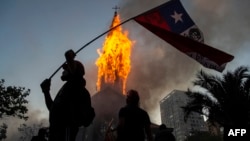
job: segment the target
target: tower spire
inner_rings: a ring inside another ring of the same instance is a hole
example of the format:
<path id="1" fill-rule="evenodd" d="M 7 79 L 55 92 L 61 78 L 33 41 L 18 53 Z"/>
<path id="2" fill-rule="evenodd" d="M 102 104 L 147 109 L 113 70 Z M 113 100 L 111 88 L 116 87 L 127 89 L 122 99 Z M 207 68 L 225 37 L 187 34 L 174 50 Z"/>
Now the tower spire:
<path id="1" fill-rule="evenodd" d="M 115 13 L 115 17 L 117 14 L 117 10 L 121 8 L 119 7 L 116 5 L 116 6 L 111 9 L 114 9 L 115 11 L 114 15 Z"/>

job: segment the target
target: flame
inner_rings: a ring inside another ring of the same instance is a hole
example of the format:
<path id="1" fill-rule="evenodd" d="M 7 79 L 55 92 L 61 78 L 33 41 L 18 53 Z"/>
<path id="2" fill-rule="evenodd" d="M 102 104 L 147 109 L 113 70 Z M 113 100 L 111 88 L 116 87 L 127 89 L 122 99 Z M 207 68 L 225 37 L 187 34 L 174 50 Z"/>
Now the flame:
<path id="1" fill-rule="evenodd" d="M 126 30 L 123 34 L 122 29 L 122 28 L 123 27 L 119 26 L 114 29 L 106 36 L 105 41 L 103 44 L 102 50 L 98 49 L 97 51 L 99 55 L 99 57 L 96 62 L 96 64 L 98 68 L 98 72 L 97 89 L 99 92 L 102 87 L 102 85 L 106 84 L 117 85 L 114 83 L 122 83 L 118 85 L 121 85 L 121 90 L 120 90 L 124 95 L 125 93 L 127 78 L 130 72 L 131 67 L 130 64 L 130 60 L 131 50 L 133 43 L 127 36 L 128 36 L 128 32 Z M 115 13 L 115 15 L 110 28 L 112 28 L 119 24 L 120 24 L 120 19 L 119 15 Z"/>

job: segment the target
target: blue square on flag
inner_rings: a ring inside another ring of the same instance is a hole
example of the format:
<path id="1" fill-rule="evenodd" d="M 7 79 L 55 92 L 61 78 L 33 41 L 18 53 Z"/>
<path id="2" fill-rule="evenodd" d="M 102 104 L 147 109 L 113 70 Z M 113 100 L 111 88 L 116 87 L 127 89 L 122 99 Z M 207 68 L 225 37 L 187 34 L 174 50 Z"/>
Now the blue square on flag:
<path id="1" fill-rule="evenodd" d="M 180 34 L 185 31 L 191 27 L 195 25 L 195 24 L 185 10 L 180 2 L 181 1 L 174 1 L 166 4 L 166 5 L 159 8 L 160 15 L 163 17 L 169 26 L 171 31 L 176 33 Z"/>
<path id="2" fill-rule="evenodd" d="M 147 29 L 167 42 L 180 51 L 184 53 L 195 60 L 201 64 L 205 67 L 217 70 L 217 71 L 222 72 L 225 68 L 226 64 L 234 58 L 233 56 L 217 49 L 209 46 L 203 43 L 204 41 L 203 35 L 202 33 L 193 21 L 184 8 L 179 0 L 170 0 L 162 5 L 155 8 L 135 17 L 134 20 L 143 26 Z"/>

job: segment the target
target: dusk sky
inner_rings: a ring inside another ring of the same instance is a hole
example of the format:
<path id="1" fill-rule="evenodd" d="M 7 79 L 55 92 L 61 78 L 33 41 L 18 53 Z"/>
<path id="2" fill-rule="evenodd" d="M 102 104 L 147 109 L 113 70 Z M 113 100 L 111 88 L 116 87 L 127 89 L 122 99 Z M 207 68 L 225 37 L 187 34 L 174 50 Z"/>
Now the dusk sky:
<path id="1" fill-rule="evenodd" d="M 118 12 L 121 16 L 122 21 L 146 11 L 167 1 L 168 0 L 0 0 L 0 79 L 5 79 L 5 85 L 21 86 L 32 90 L 28 98 L 29 102 L 29 114 L 36 113 L 34 118 L 43 119 L 48 117 L 48 112 L 45 105 L 43 95 L 40 88 L 40 84 L 44 79 L 49 77 L 64 61 L 64 52 L 69 49 L 77 50 L 94 38 L 100 34 L 108 30 L 114 14 L 114 6 L 120 6 Z M 165 42 L 148 31 L 134 21 L 131 21 L 123 26 L 123 29 L 129 31 L 129 37 L 136 42 L 134 47 L 131 59 L 134 59 L 130 77 L 128 81 L 140 81 L 146 82 L 140 86 L 139 90 L 152 89 L 147 91 L 148 94 L 143 105 L 146 109 L 151 109 L 150 116 L 154 122 L 159 123 L 159 110 L 146 105 L 155 105 L 159 104 L 159 100 L 175 89 L 179 89 L 186 90 L 191 84 L 193 78 L 197 70 L 204 69 L 201 65 L 177 51 Z M 249 10 L 250 1 L 246 0 L 237 1 L 233 0 L 211 0 L 207 1 L 195 0 L 181 0 L 182 4 L 196 24 L 204 33 L 205 43 L 235 56 L 235 59 L 228 64 L 225 71 L 232 70 L 241 65 L 249 66 L 250 54 L 250 8 Z M 97 71 L 96 67 L 94 63 L 98 56 L 96 50 L 102 47 L 104 36 L 91 44 L 84 49 L 77 55 L 76 59 L 81 61 L 85 65 L 87 86 L 92 95 L 96 93 L 95 86 Z M 59 89 L 63 84 L 60 79 L 61 71 L 53 77 L 51 89 L 52 97 L 54 97 Z M 137 88 L 132 82 L 128 82 L 128 89 L 133 88 Z M 151 84 L 153 80 L 159 82 Z M 139 75 L 135 72 L 144 72 Z M 207 72 L 212 70 L 205 69 Z M 157 81 L 160 77 L 161 82 Z"/>
<path id="2" fill-rule="evenodd" d="M 0 77 L 1 78 L 6 80 L 6 85 L 11 85 L 22 86 L 31 89 L 31 92 L 29 98 L 31 107 L 44 109 L 45 108 L 43 96 L 40 90 L 40 84 L 44 79 L 49 77 L 65 60 L 64 56 L 64 52 L 69 49 L 77 50 L 95 37 L 108 29 L 109 25 L 112 20 L 114 11 L 112 7 L 118 4 L 116 0 L 109 0 L 104 2 L 100 1 L 85 1 L 81 0 L 73 1 L 67 1 L 55 0 L 51 1 L 47 0 L 36 0 L 38 1 L 29 0 L 21 1 L 17 0 L 5 1 L 6 0 L 0 2 L 0 19 L 1 17 L 0 28 L 1 59 L 0 64 L 1 64 Z M 97 57 L 96 49 L 101 47 L 102 39 L 95 42 L 82 51 L 77 58 L 84 63 L 89 61 L 93 62 Z M 58 80 L 59 81 L 60 71 L 52 81 L 52 88 Z"/>

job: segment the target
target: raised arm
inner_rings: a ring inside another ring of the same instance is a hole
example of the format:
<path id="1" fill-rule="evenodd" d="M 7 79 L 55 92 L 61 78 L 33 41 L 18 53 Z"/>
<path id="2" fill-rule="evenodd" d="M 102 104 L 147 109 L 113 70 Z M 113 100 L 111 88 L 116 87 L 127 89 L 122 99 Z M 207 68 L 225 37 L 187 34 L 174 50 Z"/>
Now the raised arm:
<path id="1" fill-rule="evenodd" d="M 45 102 L 46 105 L 48 109 L 49 111 L 53 103 L 53 101 L 50 94 L 50 90 L 51 80 L 50 79 L 46 79 L 40 84 L 43 94 L 44 92 Z"/>

